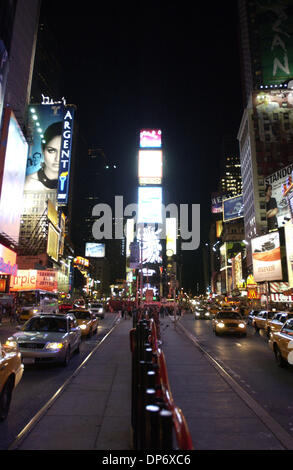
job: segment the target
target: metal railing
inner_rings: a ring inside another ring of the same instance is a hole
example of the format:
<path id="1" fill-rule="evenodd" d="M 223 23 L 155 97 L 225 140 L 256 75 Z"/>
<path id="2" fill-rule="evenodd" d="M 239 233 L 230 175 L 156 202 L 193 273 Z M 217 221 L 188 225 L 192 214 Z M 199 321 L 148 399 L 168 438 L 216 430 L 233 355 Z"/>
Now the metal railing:
<path id="1" fill-rule="evenodd" d="M 157 450 L 194 450 L 191 438 L 186 420 L 180 408 L 175 405 L 171 391 L 168 377 L 165 357 L 162 350 L 157 328 L 158 318 L 151 318 L 141 315 L 133 319 L 133 328 L 130 332 L 130 347 L 132 355 L 132 414 L 133 446 L 136 450 L 152 449 Z"/>

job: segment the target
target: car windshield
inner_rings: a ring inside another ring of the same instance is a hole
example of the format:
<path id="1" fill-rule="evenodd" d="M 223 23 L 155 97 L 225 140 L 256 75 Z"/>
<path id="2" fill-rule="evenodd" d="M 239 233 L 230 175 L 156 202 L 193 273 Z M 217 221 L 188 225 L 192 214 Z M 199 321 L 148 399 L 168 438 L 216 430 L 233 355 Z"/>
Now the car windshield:
<path id="1" fill-rule="evenodd" d="M 91 304 L 91 307 L 94 308 L 101 308 L 104 307 L 100 304 Z"/>
<path id="2" fill-rule="evenodd" d="M 283 329 L 282 330 L 291 334 L 293 331 L 293 319 L 292 319 L 288 321 L 287 321 L 283 327 Z"/>
<path id="3" fill-rule="evenodd" d="M 275 313 L 276 312 L 268 312 L 268 318 L 271 319 L 274 317 Z"/>
<path id="4" fill-rule="evenodd" d="M 217 319 L 241 319 L 241 317 L 238 313 L 229 311 L 225 311 L 227 312 L 222 312 L 217 315 Z"/>
<path id="5" fill-rule="evenodd" d="M 65 318 L 39 317 L 34 317 L 25 324 L 23 331 L 42 332 L 54 332 L 63 333 L 67 331 L 67 322 Z"/>
<path id="6" fill-rule="evenodd" d="M 83 320 L 90 320 L 91 318 L 90 312 L 86 311 L 82 312 L 72 312 L 76 318 L 76 319 Z"/>

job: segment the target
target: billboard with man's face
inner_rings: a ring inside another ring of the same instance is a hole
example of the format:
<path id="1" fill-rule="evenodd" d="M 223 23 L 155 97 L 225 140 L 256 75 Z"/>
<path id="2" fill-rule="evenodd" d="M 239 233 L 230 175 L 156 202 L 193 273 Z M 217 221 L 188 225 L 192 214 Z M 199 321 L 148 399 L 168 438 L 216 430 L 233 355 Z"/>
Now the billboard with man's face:
<path id="1" fill-rule="evenodd" d="M 289 176 L 291 176 L 293 169 L 293 163 L 286 167 L 279 170 L 269 176 L 265 178 L 266 192 L 267 217 L 268 225 L 268 230 L 283 226 L 283 222 L 286 223 L 291 216 L 287 198 L 282 193 L 282 187 L 286 182 Z"/>

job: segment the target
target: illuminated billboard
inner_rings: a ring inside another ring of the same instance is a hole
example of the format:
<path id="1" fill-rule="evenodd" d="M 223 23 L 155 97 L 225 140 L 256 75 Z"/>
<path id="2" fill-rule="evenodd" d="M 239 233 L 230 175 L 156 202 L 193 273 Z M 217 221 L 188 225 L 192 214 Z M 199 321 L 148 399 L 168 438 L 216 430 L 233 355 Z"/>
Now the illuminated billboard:
<path id="1" fill-rule="evenodd" d="M 22 209 L 23 192 L 25 179 L 28 149 L 28 145 L 24 137 L 16 119 L 12 111 L 6 108 L 4 115 L 1 138 L 0 161 L 0 231 L 18 243 L 19 238 L 20 220 Z"/>
<path id="2" fill-rule="evenodd" d="M 127 219 L 126 224 L 126 257 L 130 257 L 130 242 L 131 244 L 134 240 L 134 219 Z"/>
<path id="3" fill-rule="evenodd" d="M 162 150 L 140 150 L 139 153 L 138 171 L 139 183 L 142 184 L 161 184 L 162 178 Z"/>
<path id="4" fill-rule="evenodd" d="M 243 207 L 244 209 L 243 199 L 242 195 L 240 195 L 235 197 L 223 200 L 223 218 L 224 222 L 226 222 L 240 218 L 244 217 Z"/>
<path id="5" fill-rule="evenodd" d="M 158 223 L 162 223 L 162 187 L 138 187 L 138 223 Z"/>
<path id="6" fill-rule="evenodd" d="M 59 175 L 58 180 L 58 194 L 57 198 L 59 206 L 67 205 L 68 201 L 69 185 L 70 172 L 71 156 L 73 136 L 73 132 L 74 114 L 75 110 L 73 106 L 67 106 L 66 109 L 63 124 L 63 129 L 61 146 L 60 157 Z"/>
<path id="7" fill-rule="evenodd" d="M 293 225 L 290 221 L 289 223 L 285 225 L 285 232 L 286 252 L 287 259 L 288 279 L 289 287 L 292 288 L 293 286 Z"/>
<path id="8" fill-rule="evenodd" d="M 85 256 L 87 257 L 100 258 L 104 258 L 105 256 L 105 244 L 101 243 L 93 243 L 87 242 L 86 245 L 85 252 Z"/>
<path id="9" fill-rule="evenodd" d="M 51 270 L 18 270 L 17 276 L 11 276 L 10 287 L 11 292 L 23 291 L 34 290 L 42 290 L 50 292 L 58 292 L 58 286 L 57 271 Z"/>
<path id="10" fill-rule="evenodd" d="M 144 129 L 146 130 L 140 130 L 140 147 L 143 148 L 161 148 L 162 144 L 162 142 L 161 138 L 162 134 L 161 130 Z"/>
<path id="11" fill-rule="evenodd" d="M 286 183 L 287 179 L 291 176 L 293 169 L 293 163 L 277 171 L 269 176 L 265 178 L 266 191 L 267 203 L 266 201 L 267 208 L 267 212 L 268 230 L 283 226 L 283 222 L 285 222 L 291 218 L 290 207 L 289 208 L 287 197 L 282 195 L 282 186 Z M 271 209 L 275 209 L 276 214 L 272 214 Z"/>
<path id="12" fill-rule="evenodd" d="M 167 218 L 166 221 L 166 250 L 167 256 L 172 256 L 177 254 L 177 219 L 175 218 Z"/>
<path id="13" fill-rule="evenodd" d="M 211 198 L 211 210 L 213 214 L 222 213 L 223 211 L 223 195 L 219 193 L 212 193 Z"/>
<path id="14" fill-rule="evenodd" d="M 59 248 L 59 233 L 51 223 L 49 223 L 48 228 L 47 252 L 47 254 L 54 260 L 58 262 Z"/>
<path id="15" fill-rule="evenodd" d="M 280 239 L 279 231 L 271 232 L 265 235 L 251 240 L 253 265 L 253 275 L 256 282 L 273 281 L 283 280 Z"/>
<path id="16" fill-rule="evenodd" d="M 139 232 L 139 236 L 140 244 L 142 245 L 142 249 L 140 249 L 140 263 L 142 260 L 142 264 L 150 263 L 153 264 L 158 263 L 162 263 L 162 245 L 160 239 L 160 231 L 156 230 L 153 225 L 149 225 L 142 227 L 140 227 Z"/>
<path id="17" fill-rule="evenodd" d="M 0 244 L 0 274 L 16 275 L 17 274 L 17 270 L 18 268 L 16 262 L 16 258 L 17 256 L 15 252 Z"/>

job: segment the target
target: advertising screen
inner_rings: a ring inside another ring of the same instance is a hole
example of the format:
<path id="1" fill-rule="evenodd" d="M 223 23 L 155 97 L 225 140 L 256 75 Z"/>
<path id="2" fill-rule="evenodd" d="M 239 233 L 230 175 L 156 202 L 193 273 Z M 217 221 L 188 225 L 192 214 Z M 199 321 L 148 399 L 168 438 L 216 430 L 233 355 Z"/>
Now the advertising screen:
<path id="1" fill-rule="evenodd" d="M 243 204 L 243 199 L 242 195 L 231 198 L 223 200 L 223 218 L 224 222 L 230 221 L 239 218 L 243 217 L 244 214 L 243 209 L 244 205 Z"/>
<path id="2" fill-rule="evenodd" d="M 213 214 L 222 213 L 223 211 L 223 198 L 224 196 L 218 193 L 212 193 L 211 198 L 211 210 Z"/>
<path id="3" fill-rule="evenodd" d="M 177 254 L 177 222 L 176 218 L 167 218 L 166 221 L 166 251 L 167 255 L 172 253 L 172 256 Z"/>
<path id="4" fill-rule="evenodd" d="M 64 206 L 68 204 L 69 182 L 70 175 L 71 157 L 72 146 L 73 136 L 73 129 L 75 108 L 72 106 L 67 106 L 65 110 L 65 114 L 63 124 L 63 129 L 61 146 L 60 155 L 60 161 L 58 181 L 58 194 L 57 198 L 59 206 Z"/>
<path id="5" fill-rule="evenodd" d="M 1 190 L 0 201 L 0 231 L 12 239 L 17 243 L 19 239 L 20 219 L 22 211 L 22 201 L 25 178 L 28 149 L 28 145 L 24 137 L 16 119 L 12 111 L 6 108 L 4 115 L 4 120 L 2 129 L 1 142 L 6 142 L 6 149 L 5 145 L 1 146 L 0 179 Z"/>
<path id="6" fill-rule="evenodd" d="M 130 243 L 133 242 L 134 238 L 134 219 L 127 219 L 126 224 L 126 257 L 129 257 L 130 255 Z"/>
<path id="7" fill-rule="evenodd" d="M 276 231 L 251 240 L 253 264 L 253 275 L 256 282 L 283 280 L 280 240 L 280 236 L 278 231 Z"/>
<path id="8" fill-rule="evenodd" d="M 280 0 L 275 0 L 272 2 L 268 0 L 261 0 L 253 4 L 255 22 L 254 27 L 258 32 L 259 43 L 255 45 L 258 49 L 260 55 L 259 59 L 260 63 L 260 68 L 262 72 L 262 83 L 269 85 L 272 84 L 280 84 L 292 76 L 293 60 L 292 62 L 293 52 L 293 38 L 292 34 L 293 26 L 293 7 L 292 2 Z"/>
<path id="9" fill-rule="evenodd" d="M 143 148 L 161 148 L 162 144 L 161 138 L 162 134 L 161 130 L 144 129 L 146 130 L 140 130 L 140 147 Z"/>
<path id="10" fill-rule="evenodd" d="M 139 229 L 139 238 L 142 245 L 142 250 L 140 250 L 140 262 L 142 257 L 142 264 L 151 263 L 162 263 L 162 245 L 160 239 L 160 235 L 161 231 L 155 230 L 155 227 L 152 225 L 148 225 L 143 227 Z"/>
<path id="11" fill-rule="evenodd" d="M 47 253 L 53 260 L 58 261 L 59 247 L 59 233 L 54 227 L 51 223 L 49 223 L 48 228 L 48 234 L 47 249 Z"/>
<path id="12" fill-rule="evenodd" d="M 287 197 L 282 195 L 282 185 L 286 182 L 288 177 L 291 176 L 293 169 L 293 163 L 282 169 L 277 171 L 269 176 L 265 178 L 266 190 L 266 195 L 268 199 L 267 204 L 267 212 L 268 230 L 273 229 L 277 227 L 281 227 L 286 220 L 285 218 L 290 219 L 291 216 L 289 207 Z M 275 209 L 277 210 L 276 214 L 271 215 L 270 210 Z"/>
<path id="13" fill-rule="evenodd" d="M 16 253 L 1 244 L 0 245 L 0 274 L 16 275 L 17 271 L 17 266 L 16 261 L 17 257 Z"/>
<path id="14" fill-rule="evenodd" d="M 240 287 L 242 284 L 242 278 L 243 280 L 242 273 L 242 256 L 241 252 L 237 254 L 234 259 L 233 272 L 234 283 L 234 287 Z"/>
<path id="15" fill-rule="evenodd" d="M 291 222 L 285 225 L 285 233 L 286 251 L 287 261 L 288 275 L 288 279 L 289 287 L 292 288 L 293 286 L 293 225 Z"/>
<path id="16" fill-rule="evenodd" d="M 101 243 L 92 243 L 88 242 L 86 243 L 85 256 L 87 257 L 100 258 L 104 258 L 105 256 L 105 244 Z"/>
<path id="17" fill-rule="evenodd" d="M 57 292 L 58 286 L 57 271 L 49 270 L 18 270 L 17 276 L 11 276 L 10 289 L 12 292 L 32 290 L 42 290 L 50 292 Z"/>
<path id="18" fill-rule="evenodd" d="M 138 187 L 138 223 L 162 223 L 162 187 Z"/>
<path id="19" fill-rule="evenodd" d="M 162 176 L 162 150 L 140 150 L 139 152 L 138 175 L 140 184 L 161 184 Z"/>

